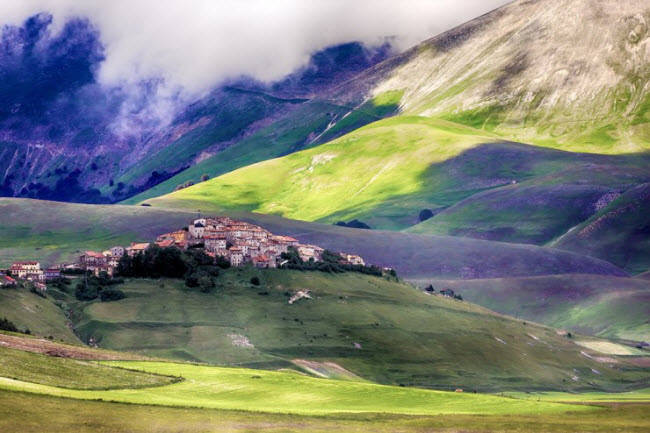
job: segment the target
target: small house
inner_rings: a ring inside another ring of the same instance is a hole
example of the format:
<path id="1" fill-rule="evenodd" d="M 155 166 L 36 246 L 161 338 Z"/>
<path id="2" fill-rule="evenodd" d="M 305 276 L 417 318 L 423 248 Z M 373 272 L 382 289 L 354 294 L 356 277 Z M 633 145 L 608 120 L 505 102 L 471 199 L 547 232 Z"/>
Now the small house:
<path id="1" fill-rule="evenodd" d="M 452 290 L 448 288 L 446 288 L 441 290 L 440 289 L 440 294 L 445 297 L 453 298 L 455 296 L 455 292 Z"/>

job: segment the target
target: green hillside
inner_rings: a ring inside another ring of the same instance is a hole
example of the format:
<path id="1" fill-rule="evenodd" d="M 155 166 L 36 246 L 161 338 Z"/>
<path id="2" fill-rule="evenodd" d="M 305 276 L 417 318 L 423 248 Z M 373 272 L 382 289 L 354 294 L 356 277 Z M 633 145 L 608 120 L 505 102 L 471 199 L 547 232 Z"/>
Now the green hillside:
<path id="1" fill-rule="evenodd" d="M 374 123 L 325 145 L 243 168 L 209 181 L 147 202 L 153 206 L 208 209 L 217 207 L 274 214 L 297 219 L 329 223 L 359 219 L 374 228 L 395 230 L 407 228 L 414 233 L 460 236 L 508 242 L 542 245 L 560 237 L 573 227 L 588 219 L 620 194 L 650 180 L 650 153 L 613 156 L 565 152 L 515 143 L 491 142 L 496 139 L 469 128 L 425 118 L 396 117 Z M 420 223 L 420 213 L 427 209 L 432 217 Z"/>
<path id="2" fill-rule="evenodd" d="M 485 390 L 508 389 L 620 389 L 644 378 L 642 371 L 624 363 L 614 369 L 580 354 L 587 349 L 545 327 L 509 319 L 465 302 L 426 295 L 409 285 L 358 274 L 331 275 L 326 273 L 242 268 L 226 270 L 218 279 L 218 287 L 211 295 L 189 290 L 179 280 L 131 280 L 121 287 L 128 297 L 118 302 L 74 304 L 72 315 L 76 330 L 85 342 L 92 338 L 100 347 L 153 356 L 258 368 L 286 368 L 305 365 L 300 360 L 335 363 L 362 378 L 382 383 L 447 389 L 456 387 Z M 300 290 L 308 290 L 311 297 L 289 304 L 290 296 Z M 261 287 L 249 284 L 252 275 L 260 276 Z"/>
<path id="3" fill-rule="evenodd" d="M 24 288 L 0 288 L 0 318 L 5 318 L 12 322 L 22 331 L 28 330 L 35 335 L 46 336 L 51 336 L 55 339 L 73 343 L 79 343 L 79 339 L 67 325 L 69 321 L 64 311 L 55 304 L 52 298 L 44 298 L 35 294 Z"/>
<path id="4" fill-rule="evenodd" d="M 554 247 L 577 252 L 604 259 L 621 267 L 632 273 L 639 273 L 650 269 L 650 184 L 646 183 L 626 192 L 583 223 L 575 227 L 563 237 L 553 244 Z"/>
<path id="5" fill-rule="evenodd" d="M 10 349 L 0 347 L 0 376 L 16 380 L 67 389 L 88 390 L 95 390 L 144 388 L 167 385 L 176 382 L 178 378 L 169 376 L 152 374 L 102 365 L 95 362 L 44 355 L 20 350 Z"/>
<path id="6" fill-rule="evenodd" d="M 168 180 L 125 201 L 124 204 L 134 204 L 144 200 L 171 192 L 178 186 L 190 181 L 199 183 L 203 174 L 215 177 L 248 165 L 287 154 L 308 147 L 320 144 L 395 113 L 398 108 L 401 92 L 391 91 L 373 98 L 360 104 L 340 105 L 334 101 L 323 99 L 316 99 L 302 105 L 254 133 L 243 137 L 232 145 L 202 160 Z M 165 164 L 177 154 L 185 156 L 190 150 L 185 146 L 174 145 L 158 153 L 151 163 L 147 162 L 134 168 L 131 172 L 141 172 L 156 169 L 155 162 Z M 208 143 L 216 131 L 211 134 L 191 134 L 188 143 Z M 123 176 L 126 181 L 132 176 L 129 172 Z M 185 137 L 180 140 L 187 141 Z"/>
<path id="7" fill-rule="evenodd" d="M 419 117 L 397 117 L 376 122 L 330 143 L 280 158 L 259 163 L 169 195 L 146 201 L 154 206 L 178 207 L 190 202 L 194 206 L 210 207 L 214 203 L 221 207 L 279 215 L 289 218 L 313 221 L 333 222 L 351 219 L 369 213 L 378 206 L 388 200 L 416 193 L 428 185 L 423 184 L 426 171 L 432 164 L 444 161 L 480 144 L 496 140 L 493 136 L 482 134 L 473 129 L 450 123 Z M 401 202 L 398 217 L 415 219 L 420 209 L 427 207 L 430 203 L 422 202 L 419 206 Z M 390 218 L 391 208 L 379 210 L 381 216 Z M 412 207 L 410 215 L 406 214 L 407 207 Z"/>
<path id="8" fill-rule="evenodd" d="M 634 278 L 623 278 L 583 275 L 559 275 L 555 276 L 454 281 L 438 281 L 422 280 L 417 283 L 422 287 L 432 284 L 439 289 L 449 287 L 462 294 L 465 299 L 504 314 L 576 332 L 606 337 L 642 341 L 650 341 L 650 323 L 648 323 L 648 307 L 650 303 L 650 281 Z"/>
<path id="9" fill-rule="evenodd" d="M 610 156 L 572 153 L 521 145 L 502 144 L 481 147 L 466 153 L 456 160 L 450 161 L 444 172 L 449 178 L 464 176 L 467 182 L 482 180 L 486 183 L 493 179 L 501 179 L 501 185 L 473 195 L 448 207 L 428 220 L 410 228 L 409 232 L 463 236 L 495 240 L 543 245 L 563 235 L 573 227 L 588 219 L 621 194 L 650 179 L 650 153 L 619 156 Z"/>
<path id="10" fill-rule="evenodd" d="M 609 263 L 568 252 L 532 246 L 501 243 L 445 236 L 426 236 L 396 232 L 385 232 L 373 230 L 359 230 L 292 220 L 264 214 L 220 210 L 216 207 L 209 209 L 202 207 L 204 215 L 225 215 L 258 224 L 274 233 L 293 236 L 305 243 L 313 243 L 332 250 L 361 254 L 369 263 L 395 268 L 401 276 L 409 278 L 489 278 L 574 273 L 615 275 L 624 276 L 624 272 Z M 110 205 L 86 205 L 8 198 L 0 198 L 0 266 L 9 266 L 13 260 L 39 260 L 48 265 L 68 260 L 77 261 L 79 252 L 89 249 L 102 250 L 118 244 L 127 245 L 132 241 L 153 241 L 157 235 L 184 227 L 196 214 L 196 208 L 190 204 L 184 209 L 165 209 L 153 207 Z"/>

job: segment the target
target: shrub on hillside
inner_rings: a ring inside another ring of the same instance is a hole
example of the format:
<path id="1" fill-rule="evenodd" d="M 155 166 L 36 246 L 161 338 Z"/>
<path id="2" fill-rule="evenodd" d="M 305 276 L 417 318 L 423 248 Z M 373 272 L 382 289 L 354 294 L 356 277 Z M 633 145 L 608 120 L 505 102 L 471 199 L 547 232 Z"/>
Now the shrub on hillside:
<path id="1" fill-rule="evenodd" d="M 422 222 L 432 218 L 434 215 L 433 211 L 429 209 L 424 209 L 419 213 L 419 217 L 418 218 L 420 222 Z"/>
<path id="2" fill-rule="evenodd" d="M 209 293 L 216 286 L 213 278 L 208 275 L 203 275 L 198 278 L 198 286 L 200 291 L 204 293 Z"/>
<path id="3" fill-rule="evenodd" d="M 67 278 L 63 277 L 55 277 L 55 278 L 48 280 L 48 285 L 61 291 L 66 292 L 69 290 L 71 284 L 71 280 Z"/>
<path id="4" fill-rule="evenodd" d="M 46 295 L 39 289 L 33 286 L 30 287 L 30 292 L 37 295 L 38 296 L 44 298 L 46 298 Z"/>
<path id="5" fill-rule="evenodd" d="M 114 288 L 114 286 L 125 283 L 123 278 L 111 278 L 103 271 L 99 276 L 96 277 L 91 275 L 79 280 L 75 288 L 75 296 L 77 300 L 84 301 L 90 301 L 96 299 L 101 296 L 104 291 L 118 290 Z"/>
<path id="6" fill-rule="evenodd" d="M 106 288 L 100 291 L 100 300 L 103 302 L 107 302 L 120 300 L 126 297 L 123 291 L 119 289 L 113 288 Z"/>
<path id="7" fill-rule="evenodd" d="M 250 281 L 251 284 L 255 286 L 260 286 L 261 283 L 259 277 L 255 276 L 253 276 Z"/>
<path id="8" fill-rule="evenodd" d="M 93 300 L 97 298 L 99 293 L 98 287 L 92 285 L 88 285 L 82 281 L 77 284 L 75 291 L 75 299 L 82 301 L 89 301 Z"/>

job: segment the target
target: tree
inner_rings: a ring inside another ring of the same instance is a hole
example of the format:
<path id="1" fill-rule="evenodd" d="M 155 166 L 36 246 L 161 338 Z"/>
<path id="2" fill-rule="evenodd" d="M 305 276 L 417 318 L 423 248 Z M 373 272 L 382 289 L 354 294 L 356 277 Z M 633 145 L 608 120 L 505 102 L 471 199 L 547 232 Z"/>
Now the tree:
<path id="1" fill-rule="evenodd" d="M 0 330 L 2 330 L 12 332 L 19 332 L 19 331 L 15 324 L 6 318 L 3 317 L 0 321 Z"/>
<path id="2" fill-rule="evenodd" d="M 203 174 L 201 177 L 201 179 L 202 181 L 206 181 L 210 179 L 210 176 L 207 174 Z"/>
<path id="3" fill-rule="evenodd" d="M 98 296 L 98 287 L 88 284 L 83 280 L 78 282 L 76 287 L 75 294 L 76 299 L 82 301 L 90 301 L 96 299 Z"/>
<path id="4" fill-rule="evenodd" d="M 259 277 L 255 276 L 253 276 L 250 281 L 251 284 L 255 286 L 260 286 L 261 283 Z"/>

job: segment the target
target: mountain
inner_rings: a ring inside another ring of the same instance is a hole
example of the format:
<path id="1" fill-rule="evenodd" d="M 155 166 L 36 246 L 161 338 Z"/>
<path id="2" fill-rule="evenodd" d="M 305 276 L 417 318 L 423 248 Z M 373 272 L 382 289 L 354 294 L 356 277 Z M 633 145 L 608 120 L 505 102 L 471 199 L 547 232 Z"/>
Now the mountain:
<path id="1" fill-rule="evenodd" d="M 317 95 L 390 56 L 390 45 L 368 48 L 358 43 L 350 43 L 328 48 L 314 54 L 307 65 L 278 82 L 265 84 L 246 77 L 236 78 L 212 90 L 207 96 L 195 101 L 177 99 L 160 101 L 157 92 L 164 83 L 153 80 L 129 87 L 109 87 L 98 82 L 96 76 L 104 57 L 105 50 L 98 32 L 89 21 L 79 18 L 66 22 L 59 33 L 52 30 L 53 16 L 43 13 L 30 18 L 21 26 L 6 26 L 1 30 L 0 89 L 4 102 L 0 113 L 0 195 L 50 199 L 79 202 L 111 202 L 121 200 L 151 187 L 232 145 L 294 111 Z M 296 146 L 307 144 L 309 134 L 316 134 L 334 120 L 338 110 L 318 105 L 311 128 Z"/>
<path id="2" fill-rule="evenodd" d="M 310 221 L 332 223 L 357 219 L 375 229 L 406 230 L 417 233 L 461 236 L 506 242 L 556 246 L 606 259 L 612 254 L 571 244 L 573 236 L 562 237 L 597 214 L 614 199 L 650 181 L 648 97 L 650 39 L 645 20 L 650 14 L 648 2 L 572 1 L 518 1 L 425 42 L 400 55 L 373 66 L 347 82 L 320 95 L 332 103 L 360 107 L 398 107 L 381 115 L 393 117 L 372 123 L 322 145 L 226 173 L 225 167 L 216 161 L 206 161 L 201 169 L 213 169 L 221 176 L 196 186 L 153 198 L 171 188 L 174 178 L 128 203 L 146 202 L 154 206 L 207 208 L 214 206 L 280 215 Z M 614 262 L 636 273 L 648 269 L 648 247 L 639 235 L 617 245 L 619 249 L 627 248 L 634 257 Z"/>
<path id="3" fill-rule="evenodd" d="M 395 58 L 368 70 L 354 80 L 354 86 L 341 88 L 334 96 L 343 101 L 356 99 L 360 89 L 366 89 L 370 97 L 394 90 L 404 92 L 399 108 L 403 114 L 441 118 L 497 133 L 508 139 L 567 150 L 600 153 L 625 153 L 642 151 L 649 148 L 650 66 L 650 36 L 648 32 L 650 5 L 644 0 L 617 2 L 610 0 L 519 0 L 431 39 Z"/>

